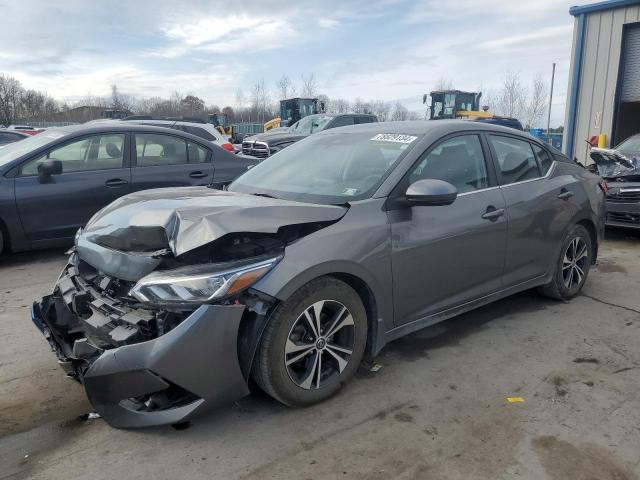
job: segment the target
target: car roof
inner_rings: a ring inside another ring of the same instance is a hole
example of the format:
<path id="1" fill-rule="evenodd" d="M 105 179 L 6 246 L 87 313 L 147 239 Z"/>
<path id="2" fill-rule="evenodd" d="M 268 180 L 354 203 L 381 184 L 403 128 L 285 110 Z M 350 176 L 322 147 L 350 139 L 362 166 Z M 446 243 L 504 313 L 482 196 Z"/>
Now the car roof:
<path id="1" fill-rule="evenodd" d="M 183 131 L 170 128 L 129 122 L 121 122 L 116 120 L 75 125 L 48 129 L 51 131 L 60 131 L 64 133 L 64 137 L 73 137 L 86 134 L 96 134 L 110 132 L 120 132 L 124 133 L 134 131 L 148 133 L 171 134 L 202 143 L 207 143 L 215 145 L 215 143 L 198 136 Z"/>
<path id="2" fill-rule="evenodd" d="M 465 120 L 418 120 L 416 121 L 400 121 L 369 123 L 340 127 L 340 133 L 390 133 L 419 135 L 432 134 L 446 135 L 450 133 L 454 133 L 464 131 L 483 131 L 501 133 L 524 137 L 529 140 L 535 138 L 528 134 L 515 129 L 498 125 Z M 319 132 L 315 135 L 329 135 L 337 130 L 332 129 Z"/>
<path id="3" fill-rule="evenodd" d="M 30 135 L 26 133 L 22 132 L 18 130 L 7 129 L 5 128 L 0 128 L 0 133 L 6 132 L 9 133 L 20 136 L 26 137 L 30 137 Z"/>

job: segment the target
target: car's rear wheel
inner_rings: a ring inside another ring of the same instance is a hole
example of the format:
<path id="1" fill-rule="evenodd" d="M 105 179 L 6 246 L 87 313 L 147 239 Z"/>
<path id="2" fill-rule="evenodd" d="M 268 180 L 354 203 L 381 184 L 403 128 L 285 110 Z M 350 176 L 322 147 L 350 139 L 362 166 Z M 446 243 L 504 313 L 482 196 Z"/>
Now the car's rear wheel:
<path id="1" fill-rule="evenodd" d="M 4 248 L 4 238 L 2 228 L 0 228 L 0 256 L 3 252 Z"/>
<path id="2" fill-rule="evenodd" d="M 566 237 L 563 243 L 559 259 L 557 260 L 554 274 L 551 281 L 539 289 L 542 294 L 556 299 L 567 300 L 578 294 L 582 288 L 588 275 L 592 259 L 592 244 L 590 234 L 583 225 L 576 225 L 571 230 Z"/>
<path id="3" fill-rule="evenodd" d="M 358 294 L 347 284 L 334 278 L 325 277 L 315 280 L 300 288 L 286 301 L 276 307 L 262 337 L 252 374 L 258 385 L 267 393 L 282 403 L 293 406 L 306 406 L 322 401 L 337 392 L 346 381 L 353 376 L 363 356 L 367 339 L 367 324 L 366 311 Z"/>

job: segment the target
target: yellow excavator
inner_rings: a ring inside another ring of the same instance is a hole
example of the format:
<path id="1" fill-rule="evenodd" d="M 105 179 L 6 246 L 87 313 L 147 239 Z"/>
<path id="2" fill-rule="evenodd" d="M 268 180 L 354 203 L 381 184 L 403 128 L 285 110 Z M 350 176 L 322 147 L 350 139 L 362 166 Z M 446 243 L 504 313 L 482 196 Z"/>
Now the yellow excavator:
<path id="1" fill-rule="evenodd" d="M 429 107 L 429 119 L 443 119 L 466 118 L 472 117 L 479 118 L 489 118 L 491 115 L 486 110 L 480 111 L 480 99 L 483 93 L 471 92 L 466 92 L 458 90 L 439 90 L 430 92 L 431 103 Z M 426 105 L 428 96 L 424 93 L 422 102 Z"/>
<path id="2" fill-rule="evenodd" d="M 229 122 L 228 116 L 226 114 L 218 113 L 208 114 L 209 123 L 213 124 L 216 129 L 223 135 L 228 136 L 233 136 L 233 126 Z M 263 127 L 263 131 L 267 131 L 280 126 L 280 117 L 277 117 L 264 123 Z"/>
<path id="3" fill-rule="evenodd" d="M 457 90 L 437 90 L 423 95 L 423 104 L 427 104 L 429 96 L 431 100 L 429 107 L 429 119 L 435 120 L 440 119 L 461 119 L 472 120 L 501 125 L 523 130 L 522 124 L 517 119 L 506 117 L 496 115 L 488 111 L 489 107 L 487 106 L 480 107 L 481 92 L 468 92 Z"/>

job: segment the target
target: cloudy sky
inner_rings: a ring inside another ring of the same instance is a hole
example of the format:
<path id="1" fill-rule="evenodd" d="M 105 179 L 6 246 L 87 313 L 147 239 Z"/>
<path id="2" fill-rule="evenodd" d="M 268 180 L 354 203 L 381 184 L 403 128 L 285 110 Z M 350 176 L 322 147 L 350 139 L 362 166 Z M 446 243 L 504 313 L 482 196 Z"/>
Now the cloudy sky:
<path id="1" fill-rule="evenodd" d="M 262 77 L 272 88 L 283 73 L 298 81 L 301 74 L 314 73 L 319 82 L 319 91 L 331 97 L 400 100 L 412 110 L 422 111 L 421 97 L 442 78 L 450 79 L 458 89 L 497 91 L 506 71 L 518 72 L 527 84 L 538 72 L 549 77 L 554 60 L 558 65 L 553 117 L 555 124 L 563 121 L 573 22 L 567 10 L 576 1 L 554 0 L 341 0 L 289 1 L 271 0 L 231 2 L 188 0 L 139 0 L 135 1 L 81 0 L 0 0 L 0 72 L 17 77 L 25 87 L 43 90 L 57 98 L 73 101 L 88 95 L 107 95 L 111 84 L 117 84 L 122 92 L 140 97 L 167 96 L 174 91 L 198 95 L 209 104 L 233 104 L 238 87 L 248 96 L 253 84 Z"/>

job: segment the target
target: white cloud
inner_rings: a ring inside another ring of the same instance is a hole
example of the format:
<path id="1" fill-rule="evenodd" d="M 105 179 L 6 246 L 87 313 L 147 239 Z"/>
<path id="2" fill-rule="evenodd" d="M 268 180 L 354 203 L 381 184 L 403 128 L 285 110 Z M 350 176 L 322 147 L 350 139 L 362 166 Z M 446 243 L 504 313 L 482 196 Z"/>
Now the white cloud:
<path id="1" fill-rule="evenodd" d="M 562 39 L 570 41 L 573 27 L 570 23 L 564 25 L 548 27 L 537 29 L 524 33 L 500 37 L 480 43 L 478 48 L 493 51 L 521 48 L 529 48 L 534 45 L 539 44 L 539 41 L 555 41 Z"/>
<path id="2" fill-rule="evenodd" d="M 320 18 L 318 21 L 318 25 L 320 28 L 329 29 L 334 29 L 338 27 L 339 23 L 339 21 L 335 19 L 329 18 Z"/>
<path id="3" fill-rule="evenodd" d="M 218 40 L 232 33 L 243 32 L 249 32 L 253 29 L 259 27 L 266 22 L 274 22 L 274 20 L 267 17 L 250 17 L 246 15 L 216 15 L 203 18 L 196 22 L 179 25 L 175 25 L 164 29 L 164 33 L 168 38 L 182 42 L 188 45 L 196 46 L 209 42 Z"/>

